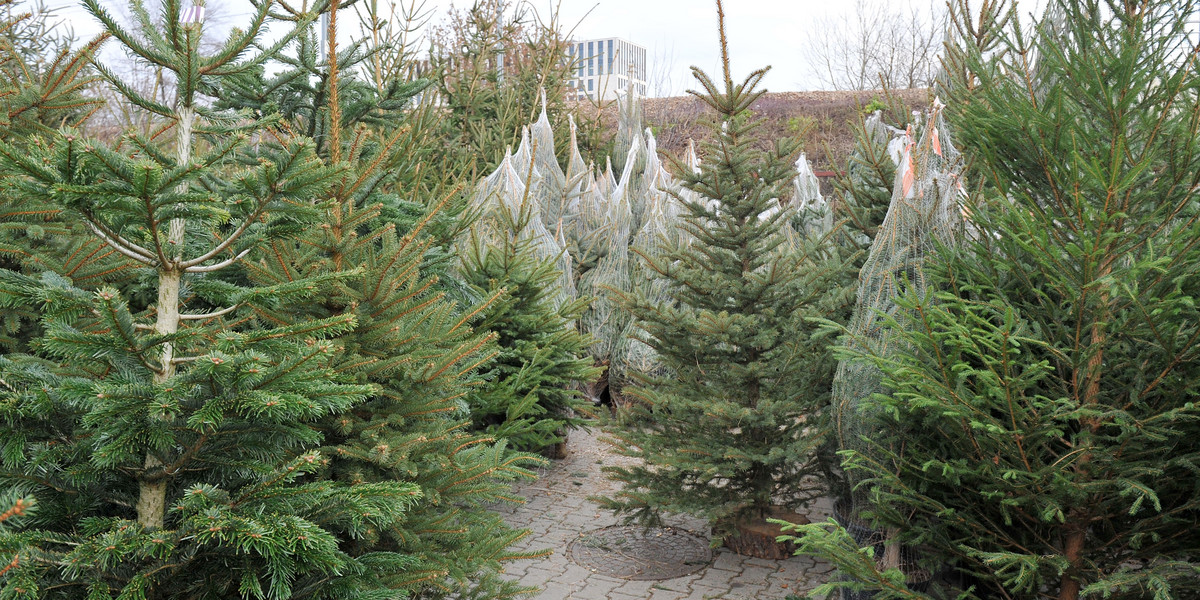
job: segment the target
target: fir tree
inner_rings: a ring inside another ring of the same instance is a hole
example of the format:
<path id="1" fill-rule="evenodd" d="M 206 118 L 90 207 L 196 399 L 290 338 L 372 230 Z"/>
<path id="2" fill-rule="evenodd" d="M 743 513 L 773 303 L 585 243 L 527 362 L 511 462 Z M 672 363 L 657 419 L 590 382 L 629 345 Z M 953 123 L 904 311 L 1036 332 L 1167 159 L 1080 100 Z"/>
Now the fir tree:
<path id="1" fill-rule="evenodd" d="M 579 413 L 584 407 L 578 385 L 599 375 L 587 355 L 589 340 L 574 327 L 588 305 L 588 298 L 574 299 L 565 296 L 559 256 L 550 255 L 540 246 L 549 235 L 542 226 L 533 195 L 527 191 L 519 197 L 495 197 L 488 199 L 493 208 L 487 218 L 473 228 L 463 251 L 461 272 L 466 281 L 481 292 L 498 297 L 498 301 L 481 312 L 478 327 L 498 333 L 499 354 L 487 364 L 491 381 L 471 397 L 472 415 L 478 427 L 525 450 L 540 451 L 563 440 L 567 429 L 579 427 L 583 422 Z M 510 169 L 511 164 L 505 159 L 500 169 Z M 532 161 L 526 177 L 533 179 Z M 496 196 L 505 195 L 493 189 Z"/>
<path id="2" fill-rule="evenodd" d="M 39 144 L 39 135 L 50 133 L 60 126 L 78 126 L 101 105 L 100 100 L 86 96 L 84 91 L 96 83 L 96 77 L 88 67 L 93 53 L 107 35 L 102 35 L 75 51 L 70 48 L 70 39 L 58 35 L 53 12 L 38 3 L 31 12 L 19 13 L 9 0 L 0 1 L 0 106 L 0 138 L 17 147 Z M 78 225 L 63 220 L 58 206 L 36 202 L 29 198 L 6 195 L 0 199 L 0 267 L 34 273 L 49 270 L 66 274 L 80 287 L 95 289 L 102 285 L 128 283 L 134 263 L 102 243 Z M 26 350 L 27 343 L 36 336 L 37 311 L 16 307 L 0 308 L 3 325 L 0 344 L 10 350 Z"/>
<path id="3" fill-rule="evenodd" d="M 723 80 L 715 81 L 698 69 L 692 69 L 704 92 L 693 92 L 716 112 L 713 140 L 702 146 L 703 161 L 698 173 L 678 167 L 683 187 L 698 193 L 694 200 L 675 193 L 686 208 L 681 218 L 690 244 L 671 247 L 648 264 L 667 281 L 675 302 L 665 305 L 627 297 L 627 303 L 644 333 L 644 341 L 658 354 L 667 375 L 645 378 L 642 384 L 628 391 L 637 426 L 615 433 L 617 450 L 645 460 L 644 465 L 606 469 L 626 487 L 616 497 L 603 500 L 603 505 L 645 522 L 655 522 L 663 511 L 693 513 L 709 519 L 717 536 L 726 536 L 744 519 L 761 519 L 776 504 L 795 508 L 823 491 L 810 477 L 816 472 L 815 452 L 826 432 L 816 421 L 828 398 L 827 383 L 832 375 L 833 360 L 815 341 L 806 318 L 821 314 L 825 288 L 823 280 L 837 270 L 824 267 L 812 254 L 777 252 L 785 240 L 780 228 L 791 212 L 778 210 L 777 198 L 786 197 L 794 173 L 792 165 L 798 155 L 797 143 L 781 141 L 762 151 L 754 134 L 759 121 L 747 117 L 747 110 L 763 92 L 754 90 L 767 71 L 761 68 L 736 85 L 731 77 L 720 2 Z"/>
<path id="4" fill-rule="evenodd" d="M 167 0 L 155 19 L 140 2 L 132 5 L 137 31 L 125 30 L 94 1 L 85 4 L 130 55 L 171 72 L 177 85 L 174 104 L 166 105 L 140 95 L 102 66 L 99 70 L 129 102 L 156 115 L 162 126 L 153 139 L 129 134 L 113 149 L 68 130 L 28 149 L 0 141 L 0 165 L 6 194 L 34 203 L 56 206 L 111 249 L 138 265 L 154 300 L 150 303 L 111 287 L 82 290 L 62 273 L 47 271 L 36 277 L 0 269 L 0 305 L 37 308 L 43 332 L 30 354 L 0 357 L 3 446 L 0 481 L 37 499 L 38 511 L 22 530 L 30 545 L 2 585 L 4 595 L 108 598 L 239 597 L 383 597 L 394 594 L 384 577 L 412 560 L 394 552 L 352 555 L 342 547 L 346 540 L 392 527 L 421 492 L 415 485 L 398 482 L 367 483 L 314 480 L 311 475 L 327 466 L 314 423 L 330 414 L 344 413 L 375 389 L 348 381 L 332 369 L 337 350 L 328 339 L 355 327 L 352 314 L 284 326 L 257 321 L 254 315 L 309 298 L 339 278 L 328 274 L 269 287 L 238 285 L 221 277 L 260 246 L 263 239 L 293 234 L 322 217 L 316 202 L 340 172 L 322 164 L 309 143 L 276 135 L 273 142 L 262 123 L 211 110 L 202 98 L 221 78 L 266 61 L 276 49 L 245 57 L 269 19 L 272 3 L 261 3 L 250 24 L 210 55 L 201 53 L 202 8 Z M 160 139 L 173 139 L 174 153 L 162 148 Z"/>
<path id="5" fill-rule="evenodd" d="M 566 140 L 568 133 L 567 112 L 564 108 L 568 94 L 569 73 L 577 65 L 568 58 L 569 42 L 562 37 L 557 11 L 541 16 L 528 5 L 510 0 L 478 0 L 468 8 L 450 12 L 445 23 L 434 30 L 429 60 L 438 96 L 442 103 L 443 151 L 455 157 L 453 166 L 463 176 L 477 176 L 497 166 L 507 150 L 518 145 L 523 127 L 537 117 L 540 106 L 547 106 L 557 140 Z M 601 148 L 602 128 L 598 113 L 596 117 L 581 120 L 579 133 L 586 155 Z M 554 150 L 562 163 L 567 160 L 568 147 L 562 143 Z"/>
<path id="6" fill-rule="evenodd" d="M 0 135 L 10 141 L 37 132 L 46 133 L 60 126 L 78 126 L 102 104 L 98 99 L 84 97 L 83 91 L 96 80 L 87 70 L 93 52 L 108 35 L 102 35 L 74 52 L 70 47 L 71 40 L 55 35 L 52 20 L 53 14 L 40 3 L 30 12 L 16 13 L 13 0 L 2 0 L 0 4 L 0 88 Z"/>
<path id="7" fill-rule="evenodd" d="M 852 453 L 847 462 L 871 494 L 876 519 L 965 573 L 974 587 L 964 594 L 970 598 L 1192 598 L 1200 591 L 1200 537 L 1193 525 L 1200 512 L 1200 415 L 1197 404 L 1200 361 L 1197 263 L 1200 259 L 1196 182 L 1200 180 L 1200 80 L 1185 21 L 1196 9 L 1192 2 L 1114 3 L 1060 1 L 1028 30 L 1004 13 L 993 13 L 987 26 L 1012 53 L 984 52 L 959 44 L 950 61 L 962 66 L 948 78 L 949 116 L 982 184 L 968 205 L 973 240 L 957 249 L 944 248 L 926 267 L 933 294 L 909 294 L 897 302 L 911 318 L 888 325 L 901 349 L 890 356 L 855 353 L 881 369 L 888 394 L 874 397 L 884 438 L 904 442 L 875 447 L 879 460 Z M 850 564 L 853 551 L 821 532 L 806 540 L 810 549 Z M 862 561 L 858 562 L 860 576 L 890 591 L 882 597 L 915 596 Z"/>
<path id="8" fill-rule="evenodd" d="M 892 186 L 895 178 L 896 164 L 891 145 L 895 130 L 886 123 L 882 111 L 877 111 L 853 124 L 855 147 L 848 159 L 845 174 L 836 178 L 834 182 L 838 216 L 846 219 L 848 227 L 847 233 L 854 232 L 850 244 L 867 247 L 875 236 L 886 215 L 892 196 Z"/>
<path id="9" fill-rule="evenodd" d="M 268 322 L 297 324 L 351 315 L 357 326 L 338 337 L 339 352 L 332 360 L 337 372 L 377 386 L 375 393 L 349 413 L 334 415 L 319 424 L 330 463 L 321 476 L 338 483 L 377 483 L 395 481 L 410 483 L 421 493 L 412 506 L 388 528 L 372 530 L 343 547 L 356 556 L 384 550 L 401 552 L 412 560 L 385 576 L 388 585 L 422 598 L 446 597 L 477 598 L 509 597 L 527 590 L 498 576 L 502 561 L 533 556 L 539 553 L 513 554 L 508 547 L 529 533 L 508 527 L 490 505 L 511 500 L 510 485 L 514 479 L 533 477 L 528 468 L 538 464 L 536 457 L 511 451 L 506 441 L 471 431 L 473 418 L 466 399 L 484 384 L 480 366 L 497 354 L 493 333 L 474 330 L 470 323 L 499 302 L 495 293 L 476 305 L 460 306 L 448 300 L 444 285 L 435 275 L 440 254 L 428 232 L 452 198 L 401 197 L 415 155 L 412 146 L 422 127 L 399 109 L 426 85 L 421 81 L 386 86 L 382 92 L 361 82 L 355 72 L 364 56 L 353 51 L 329 51 L 339 59 L 318 65 L 304 56 L 306 45 L 299 45 L 300 58 L 288 58 L 270 84 L 257 72 L 240 80 L 234 102 L 265 116 L 288 102 L 311 108 L 292 120 L 292 127 L 305 127 L 317 120 L 328 141 L 323 150 L 344 167 L 328 191 L 322 224 L 295 240 L 273 240 L 267 258 L 244 263 L 249 280 L 265 285 L 283 285 L 320 274 L 342 275 L 339 285 L 301 305 L 282 305 L 259 315 Z M 308 84 L 316 69 L 325 89 Z M 331 15 L 330 28 L 336 29 L 338 15 Z"/>

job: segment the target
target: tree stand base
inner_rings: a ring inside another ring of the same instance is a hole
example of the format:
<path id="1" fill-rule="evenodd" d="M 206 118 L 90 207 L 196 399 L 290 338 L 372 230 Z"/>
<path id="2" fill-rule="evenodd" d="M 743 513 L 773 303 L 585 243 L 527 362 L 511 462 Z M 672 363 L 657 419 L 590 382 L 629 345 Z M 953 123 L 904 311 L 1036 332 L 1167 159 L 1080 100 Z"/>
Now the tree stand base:
<path id="1" fill-rule="evenodd" d="M 724 538 L 723 545 L 737 554 L 759 558 L 777 560 L 789 558 L 795 554 L 795 544 L 777 542 L 776 538 L 784 533 L 781 526 L 764 520 L 743 521 L 735 524 L 734 531 Z M 810 521 L 805 517 L 781 507 L 773 507 L 767 518 L 782 520 L 796 524 L 806 524 Z"/>

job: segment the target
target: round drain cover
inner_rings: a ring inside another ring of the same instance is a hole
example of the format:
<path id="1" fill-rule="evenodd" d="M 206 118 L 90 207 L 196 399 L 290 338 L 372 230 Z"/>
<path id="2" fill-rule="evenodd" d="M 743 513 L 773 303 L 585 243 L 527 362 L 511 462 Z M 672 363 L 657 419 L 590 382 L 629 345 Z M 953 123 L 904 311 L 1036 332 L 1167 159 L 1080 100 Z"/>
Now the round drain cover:
<path id="1" fill-rule="evenodd" d="M 634 580 L 662 580 L 685 576 L 704 568 L 712 561 L 712 553 L 707 539 L 682 529 L 669 527 L 648 529 L 635 526 L 613 526 L 582 534 L 568 545 L 567 554 L 572 561 L 596 573 L 618 578 Z"/>

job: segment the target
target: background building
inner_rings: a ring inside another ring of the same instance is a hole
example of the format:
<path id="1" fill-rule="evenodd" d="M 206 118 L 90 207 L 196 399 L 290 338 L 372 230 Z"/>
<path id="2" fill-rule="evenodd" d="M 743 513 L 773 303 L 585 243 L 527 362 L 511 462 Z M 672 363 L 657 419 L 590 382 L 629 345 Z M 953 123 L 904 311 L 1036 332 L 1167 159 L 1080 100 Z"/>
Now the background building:
<path id="1" fill-rule="evenodd" d="M 645 48 L 619 38 L 602 38 L 575 42 L 568 49 L 569 58 L 575 66 L 574 76 L 568 84 L 575 92 L 576 96 L 604 100 L 614 99 L 618 92 L 624 92 L 631 82 L 638 94 L 644 97 L 647 91 L 647 53 Z"/>

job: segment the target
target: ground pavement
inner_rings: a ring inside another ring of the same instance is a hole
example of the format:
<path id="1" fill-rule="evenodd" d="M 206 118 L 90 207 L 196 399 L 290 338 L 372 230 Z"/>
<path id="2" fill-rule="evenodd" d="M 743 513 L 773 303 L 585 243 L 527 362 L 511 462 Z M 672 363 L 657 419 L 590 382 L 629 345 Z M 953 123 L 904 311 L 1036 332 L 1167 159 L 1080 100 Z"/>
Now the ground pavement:
<path id="1" fill-rule="evenodd" d="M 571 542 L 598 539 L 597 530 L 619 524 L 612 514 L 586 499 L 592 495 L 606 495 L 620 487 L 604 477 L 601 466 L 628 463 L 631 459 L 614 454 L 600 439 L 603 433 L 576 431 L 570 435 L 567 459 L 557 460 L 542 470 L 537 481 L 518 485 L 514 490 L 528 501 L 524 504 L 500 508 L 509 524 L 533 531 L 514 550 L 550 549 L 553 553 L 547 558 L 515 561 L 506 565 L 505 573 L 523 584 L 542 588 L 535 600 L 783 600 L 793 593 L 801 597 L 806 591 L 826 580 L 833 570 L 829 565 L 807 557 L 771 560 L 739 556 L 722 548 L 714 550 L 712 563 L 691 562 L 680 566 L 685 570 L 700 569 L 692 574 L 656 580 L 622 578 L 605 574 L 607 564 L 580 565 L 570 557 Z M 708 530 L 704 522 L 693 517 L 679 516 L 666 520 L 668 525 L 707 540 Z M 809 518 L 814 521 L 826 519 L 828 513 L 817 506 Z M 575 547 L 576 559 L 587 558 L 589 547 Z M 594 545 L 607 550 L 612 539 Z"/>

